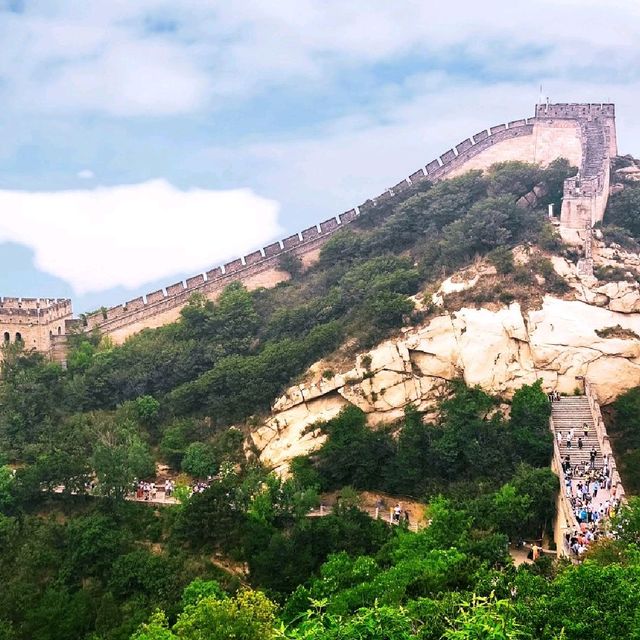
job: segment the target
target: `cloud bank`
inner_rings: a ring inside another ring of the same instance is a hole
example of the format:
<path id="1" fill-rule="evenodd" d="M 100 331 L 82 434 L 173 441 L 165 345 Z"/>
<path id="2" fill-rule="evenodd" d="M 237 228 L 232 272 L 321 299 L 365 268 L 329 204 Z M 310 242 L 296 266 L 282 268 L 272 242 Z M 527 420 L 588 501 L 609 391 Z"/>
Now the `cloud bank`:
<path id="1" fill-rule="evenodd" d="M 70 3 L 59 0 L 31 0 L 16 11 L 3 13 L 0 1 L 0 92 L 6 105 L 38 112 L 98 112 L 116 117 L 161 116 L 189 113 L 233 100 L 241 100 L 276 87 L 316 87 L 361 70 L 403 61 L 433 69 L 455 66 L 461 75 L 531 78 L 534 84 L 543 78 L 628 80 L 639 77 L 640 4 L 635 0 L 533 0 L 525 6 L 503 0 L 463 1 L 445 10 L 423 0 L 407 0 L 400 5 L 383 0 L 297 0 L 226 2 L 215 0 L 138 0 L 134 2 Z"/>
<path id="2" fill-rule="evenodd" d="M 133 185 L 104 187 L 87 190 L 48 192 L 28 192 L 0 190 L 0 242 L 12 241 L 34 248 L 36 267 L 70 282 L 78 295 L 119 286 L 134 288 L 147 282 L 178 273 L 195 273 L 244 254 L 270 241 L 281 233 L 278 221 L 278 204 L 246 189 L 216 191 L 200 189 L 180 190 L 161 179 Z"/>

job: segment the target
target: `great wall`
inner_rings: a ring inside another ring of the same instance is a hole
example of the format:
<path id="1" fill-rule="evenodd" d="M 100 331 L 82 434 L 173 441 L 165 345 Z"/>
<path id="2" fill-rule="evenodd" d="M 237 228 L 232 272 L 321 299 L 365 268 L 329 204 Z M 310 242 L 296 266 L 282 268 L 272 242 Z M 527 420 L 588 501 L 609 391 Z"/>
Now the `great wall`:
<path id="1" fill-rule="evenodd" d="M 250 289 L 274 286 L 290 277 L 280 266 L 281 258 L 287 254 L 298 256 L 306 267 L 317 259 L 322 246 L 330 237 L 375 206 L 406 198 L 425 181 L 433 182 L 453 177 L 473 169 L 485 169 L 497 162 L 516 160 L 545 165 L 562 156 L 579 168 L 578 175 L 565 181 L 559 228 L 566 241 L 584 244 L 586 254 L 580 269 L 588 271 L 591 267 L 589 251 L 591 227 L 603 217 L 609 193 L 610 159 L 617 155 L 614 104 L 536 104 L 534 117 L 516 120 L 483 130 L 464 140 L 380 195 L 352 209 L 228 263 L 119 305 L 78 318 L 73 317 L 71 300 L 52 299 L 0 298 L 0 330 L 5 342 L 22 341 L 27 348 L 49 354 L 53 360 L 64 362 L 66 350 L 66 336 L 73 331 L 99 331 L 118 344 L 143 329 L 161 326 L 176 320 L 182 308 L 195 292 L 214 300 L 230 282 L 240 281 Z"/>

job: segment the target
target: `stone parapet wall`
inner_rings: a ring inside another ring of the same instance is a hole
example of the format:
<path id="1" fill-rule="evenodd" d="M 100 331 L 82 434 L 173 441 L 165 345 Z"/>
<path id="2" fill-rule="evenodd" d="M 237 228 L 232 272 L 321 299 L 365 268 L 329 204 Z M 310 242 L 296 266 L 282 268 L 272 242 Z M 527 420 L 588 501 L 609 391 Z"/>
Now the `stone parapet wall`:
<path id="1" fill-rule="evenodd" d="M 559 490 L 556 501 L 556 520 L 554 528 L 554 541 L 556 545 L 556 549 L 559 556 L 570 557 L 570 550 L 564 535 L 566 531 L 576 531 L 580 529 L 575 513 L 566 495 L 565 488 L 562 481 L 564 474 L 562 468 L 562 456 L 555 436 L 553 439 L 553 454 L 551 464 L 551 468 L 561 481 Z M 550 416 L 549 422 L 551 432 L 555 433 L 553 420 Z"/>
<path id="2" fill-rule="evenodd" d="M 591 117 L 615 117 L 615 105 L 611 103 L 562 103 L 548 104 L 542 103 L 535 106 L 535 116 L 539 118 L 552 118 L 557 119 L 562 118 L 575 119 L 579 119 Z"/>
<path id="3" fill-rule="evenodd" d="M 25 298 L 4 297 L 0 299 L 0 322 L 5 322 L 10 321 L 17 322 L 21 320 L 32 322 L 45 323 L 72 316 L 72 304 L 70 299 Z"/>
<path id="4" fill-rule="evenodd" d="M 136 326 L 137 331 L 144 320 L 166 312 L 173 308 L 184 306 L 193 293 L 201 293 L 211 298 L 215 297 L 229 284 L 235 281 L 265 283 L 257 286 L 272 286 L 288 278 L 287 274 L 278 269 L 279 261 L 284 254 L 291 253 L 298 256 L 307 264 L 316 257 L 320 248 L 331 236 L 371 208 L 383 203 L 406 197 L 420 183 L 426 180 L 434 182 L 444 179 L 461 168 L 473 158 L 495 145 L 514 138 L 533 135 L 534 119 L 520 119 L 484 130 L 465 140 L 381 194 L 350 210 L 254 252 L 198 275 L 114 307 L 93 313 L 84 319 L 86 330 L 97 328 L 105 334 L 118 333 L 119 338 L 123 337 L 122 329 L 129 325 Z"/>
<path id="5" fill-rule="evenodd" d="M 560 220 L 564 229 L 583 229 L 591 226 L 603 219 L 609 195 L 610 181 L 610 158 L 617 153 L 614 104 L 591 105 L 538 105 L 537 112 L 545 106 L 545 114 L 559 112 L 553 117 L 564 118 L 574 117 L 580 122 L 583 156 L 578 175 L 565 181 L 563 191 L 563 201 Z"/>
<path id="6" fill-rule="evenodd" d="M 588 153 L 587 132 L 584 127 L 576 124 L 600 119 L 607 127 L 604 139 L 609 146 L 615 139 L 614 106 L 605 104 L 559 104 L 555 105 L 536 105 L 535 118 L 519 119 L 485 129 L 462 141 L 390 188 L 350 210 L 253 252 L 202 273 L 108 309 L 104 309 L 83 317 L 82 323 L 86 331 L 97 329 L 108 335 L 116 336 L 119 341 L 147 326 L 157 326 L 175 320 L 179 311 L 193 293 L 201 293 L 213 300 L 230 282 L 241 281 L 249 287 L 273 286 L 289 277 L 279 268 L 280 258 L 289 253 L 299 256 L 306 267 L 316 260 L 322 245 L 335 233 L 374 207 L 399 201 L 418 191 L 423 181 L 434 182 L 454 176 L 471 169 L 482 169 L 497 161 L 516 159 L 529 162 L 549 163 L 555 157 L 564 156 L 575 162 L 594 164 L 594 153 Z M 606 203 L 605 187 L 608 192 L 608 175 L 603 174 L 578 176 L 582 181 L 568 182 L 566 198 L 572 208 L 566 212 L 563 205 L 563 217 L 566 222 L 584 227 L 584 217 L 595 220 Z M 20 306 L 18 299 L 5 299 L 11 302 L 5 307 L 28 318 L 30 312 L 40 313 L 37 301 Z M 70 301 L 52 301 L 48 313 L 65 319 L 70 314 Z M 585 198 L 590 210 L 585 211 Z M 0 316 L 4 306 L 0 302 Z"/>

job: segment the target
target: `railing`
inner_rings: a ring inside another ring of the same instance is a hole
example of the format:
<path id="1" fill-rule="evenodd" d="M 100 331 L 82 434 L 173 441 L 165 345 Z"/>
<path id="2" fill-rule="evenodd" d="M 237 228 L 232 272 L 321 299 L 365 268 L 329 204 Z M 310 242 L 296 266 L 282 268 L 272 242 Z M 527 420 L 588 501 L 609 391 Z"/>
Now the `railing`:
<path id="1" fill-rule="evenodd" d="M 370 516 L 372 519 L 381 520 L 389 524 L 397 526 L 404 525 L 409 531 L 417 532 L 427 524 L 419 522 L 414 518 L 407 522 L 404 518 L 394 519 L 394 513 L 393 509 L 361 507 L 357 507 L 363 512 Z M 328 505 L 321 505 L 317 508 L 311 509 L 307 516 L 312 517 L 322 517 L 330 515 L 333 511 L 333 507 Z"/>
<path id="2" fill-rule="evenodd" d="M 566 496 L 565 474 L 562 465 L 562 459 L 558 443 L 555 434 L 553 419 L 550 416 L 549 421 L 550 429 L 553 435 L 553 454 L 552 469 L 560 479 L 560 489 L 558 503 L 558 516 L 557 523 L 561 523 L 561 518 L 564 518 L 564 525 L 561 532 L 561 537 L 562 544 L 558 545 L 559 538 L 556 531 L 556 544 L 558 548 L 558 556 L 562 550 L 562 555 L 571 557 L 569 545 L 564 534 L 567 530 L 574 531 L 579 530 L 580 527 L 571 504 Z"/>

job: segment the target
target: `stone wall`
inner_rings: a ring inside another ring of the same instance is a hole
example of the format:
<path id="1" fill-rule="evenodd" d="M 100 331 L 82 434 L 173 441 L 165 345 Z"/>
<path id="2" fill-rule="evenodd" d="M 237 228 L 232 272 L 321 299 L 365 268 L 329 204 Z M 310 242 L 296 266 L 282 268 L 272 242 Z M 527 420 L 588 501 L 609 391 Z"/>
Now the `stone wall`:
<path id="1" fill-rule="evenodd" d="M 583 152 L 578 175 L 565 181 L 562 207 L 560 219 L 566 241 L 571 241 L 572 231 L 589 228 L 603 219 L 609 195 L 610 177 L 610 159 L 617 155 L 617 138 L 615 128 L 615 107 L 611 104 L 563 104 L 559 105 L 537 105 L 536 114 L 541 120 L 550 119 L 556 121 L 569 120 L 579 124 Z"/>
<path id="2" fill-rule="evenodd" d="M 433 182 L 452 177 L 473 169 L 485 169 L 497 161 L 518 160 L 546 165 L 557 157 L 564 157 L 582 168 L 587 160 L 592 164 L 594 156 L 588 134 L 594 130 L 585 128 L 588 121 L 605 128 L 604 140 L 609 147 L 615 146 L 615 116 L 613 104 L 558 104 L 554 105 L 537 105 L 534 118 L 516 120 L 481 131 L 461 142 L 379 195 L 344 213 L 228 263 L 114 307 L 91 314 L 83 319 L 85 330 L 98 329 L 118 343 L 146 327 L 157 327 L 176 320 L 180 311 L 193 293 L 201 293 L 214 300 L 230 282 L 241 281 L 250 289 L 273 286 L 289 277 L 279 267 L 280 258 L 288 252 L 299 256 L 306 267 L 317 260 L 321 246 L 334 234 L 371 208 L 383 203 L 401 200 L 409 196 L 425 181 Z M 584 200 L 585 176 L 581 176 L 581 185 L 567 184 L 567 200 L 571 203 L 563 213 L 566 224 L 582 225 L 587 214 Z M 589 216 L 595 220 L 606 205 L 605 184 L 609 175 L 595 176 L 594 196 L 588 196 Z"/>
<path id="3" fill-rule="evenodd" d="M 214 300 L 230 282 L 241 280 L 249 289 L 273 286 L 289 277 L 278 268 L 280 258 L 287 252 L 299 256 L 307 267 L 317 259 L 321 246 L 335 233 L 376 205 L 405 198 L 424 180 L 433 182 L 457 175 L 471 169 L 487 167 L 499 160 L 518 159 L 546 164 L 559 155 L 544 151 L 536 155 L 534 133 L 536 126 L 535 118 L 510 121 L 476 133 L 379 195 L 346 212 L 231 262 L 144 296 L 86 317 L 85 326 L 87 330 L 98 328 L 118 343 L 146 327 L 157 327 L 176 320 L 180 311 L 193 293 L 201 293 Z M 571 131 L 565 137 L 574 141 L 573 149 L 561 145 L 573 161 L 581 148 L 575 132 Z M 525 144 L 518 146 L 518 142 L 525 140 Z"/>

